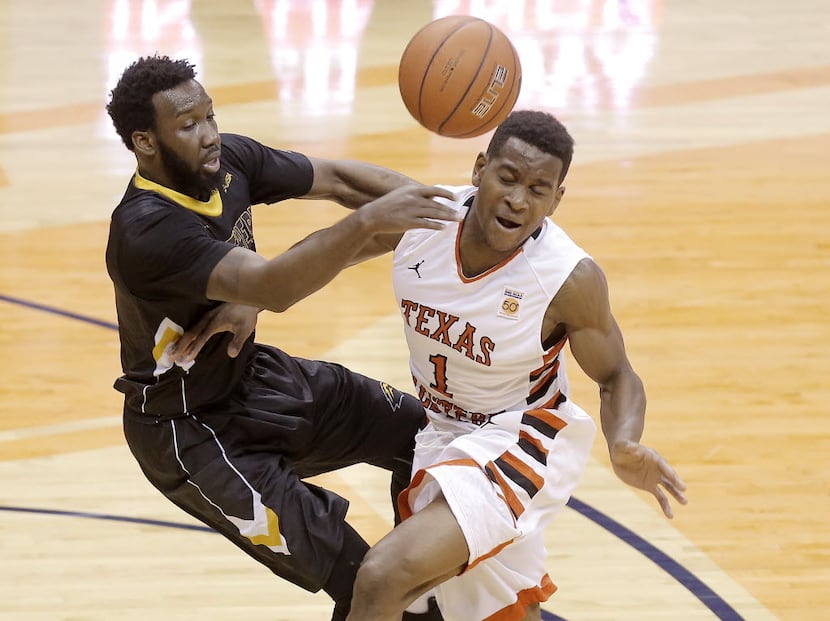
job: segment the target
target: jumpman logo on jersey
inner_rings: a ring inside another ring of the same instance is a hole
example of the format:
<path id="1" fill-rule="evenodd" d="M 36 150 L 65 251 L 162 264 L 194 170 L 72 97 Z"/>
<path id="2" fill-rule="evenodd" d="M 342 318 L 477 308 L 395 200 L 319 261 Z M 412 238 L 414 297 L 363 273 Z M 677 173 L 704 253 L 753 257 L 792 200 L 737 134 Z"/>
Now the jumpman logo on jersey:
<path id="1" fill-rule="evenodd" d="M 420 280 L 421 276 L 419 270 L 420 266 L 424 263 L 424 260 L 422 260 L 413 265 L 414 266 L 409 266 L 408 269 L 413 270 L 414 270 Z"/>

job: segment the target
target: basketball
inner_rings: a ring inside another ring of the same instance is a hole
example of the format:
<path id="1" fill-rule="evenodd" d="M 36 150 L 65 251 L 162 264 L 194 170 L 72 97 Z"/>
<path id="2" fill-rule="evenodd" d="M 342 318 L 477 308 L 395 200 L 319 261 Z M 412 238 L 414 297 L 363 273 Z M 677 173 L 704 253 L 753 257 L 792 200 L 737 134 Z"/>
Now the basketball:
<path id="1" fill-rule="evenodd" d="M 521 84 L 521 69 L 519 57 L 512 43 L 502 31 L 487 21 L 471 16 L 449 16 L 432 21 L 419 30 L 407 44 L 399 63 L 398 80 L 401 97 L 409 113 L 425 128 L 440 135 L 455 138 L 475 137 L 493 129 L 506 118 L 513 108 L 519 95 Z"/>

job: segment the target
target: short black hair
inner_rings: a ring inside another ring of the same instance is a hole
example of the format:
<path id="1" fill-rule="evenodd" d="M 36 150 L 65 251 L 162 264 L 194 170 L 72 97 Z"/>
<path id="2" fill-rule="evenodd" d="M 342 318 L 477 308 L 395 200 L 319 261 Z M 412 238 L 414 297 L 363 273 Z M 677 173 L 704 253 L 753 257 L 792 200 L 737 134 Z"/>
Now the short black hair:
<path id="1" fill-rule="evenodd" d="M 110 95 L 110 102 L 105 106 L 117 132 L 128 149 L 133 151 L 132 136 L 133 131 L 144 131 L 156 128 L 155 110 L 151 98 L 157 93 L 170 89 L 195 78 L 194 65 L 184 59 L 174 60 L 166 56 L 154 55 L 140 58 L 126 68 Z"/>
<path id="2" fill-rule="evenodd" d="M 543 152 L 554 156 L 561 160 L 563 164 L 559 182 L 564 179 L 569 168 L 573 154 L 574 141 L 564 125 L 551 114 L 542 111 L 528 110 L 513 111 L 498 127 L 494 133 L 487 148 L 487 156 L 496 156 L 509 138 L 514 137 L 537 148 Z"/>

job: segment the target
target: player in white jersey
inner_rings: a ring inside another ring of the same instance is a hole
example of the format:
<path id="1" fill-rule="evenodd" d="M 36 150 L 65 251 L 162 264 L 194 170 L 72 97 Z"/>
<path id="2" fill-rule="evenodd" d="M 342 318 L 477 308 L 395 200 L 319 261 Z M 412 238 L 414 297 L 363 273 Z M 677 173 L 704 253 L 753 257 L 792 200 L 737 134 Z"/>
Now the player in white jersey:
<path id="1" fill-rule="evenodd" d="M 486 619 L 495 614 L 522 619 L 527 603 L 547 600 L 555 588 L 545 569 L 544 527 L 566 503 L 588 460 L 595 429 L 592 419 L 569 400 L 562 353 L 565 337 L 545 346 L 540 337 L 550 301 L 586 253 L 550 220 L 544 220 L 518 252 L 477 276 L 466 276 L 456 256 L 462 227 L 456 223 L 432 234 L 403 235 L 395 250 L 393 278 L 403 316 L 416 394 L 427 409 L 430 425 L 417 435 L 413 470 L 415 478 L 399 504 L 404 518 L 422 509 L 443 494 L 470 549 L 466 571 L 435 589 L 446 619 Z M 477 188 L 443 186 L 456 194 L 455 209 L 465 213 L 475 199 Z M 479 612 L 469 617 L 473 602 Z"/>
<path id="2" fill-rule="evenodd" d="M 430 424 L 418 434 L 412 482 L 398 500 L 404 521 L 369 551 L 358 573 L 349 621 L 394 621 L 417 598 L 433 589 L 447 621 L 512 621 L 541 619 L 540 606 L 556 589 L 546 571 L 543 530 L 566 503 L 584 471 L 595 431 L 593 419 L 569 400 L 562 349 L 567 341 L 578 365 L 599 385 L 601 422 L 615 472 L 623 481 L 654 494 L 668 518 L 673 516 L 666 492 L 685 505 L 685 483 L 656 451 L 639 443 L 644 423 L 646 394 L 626 355 L 621 332 L 611 312 L 606 281 L 598 265 L 549 219 L 564 194 L 562 183 L 572 158 L 573 141 L 564 126 L 550 114 L 534 111 L 514 112 L 496 131 L 487 150 L 476 158 L 470 187 L 449 187 L 456 194 L 452 206 L 464 214 L 464 222 L 450 223 L 440 230 L 419 230 L 375 238 L 363 256 L 394 248 L 394 285 L 404 322 L 416 392 L 427 410 Z"/>

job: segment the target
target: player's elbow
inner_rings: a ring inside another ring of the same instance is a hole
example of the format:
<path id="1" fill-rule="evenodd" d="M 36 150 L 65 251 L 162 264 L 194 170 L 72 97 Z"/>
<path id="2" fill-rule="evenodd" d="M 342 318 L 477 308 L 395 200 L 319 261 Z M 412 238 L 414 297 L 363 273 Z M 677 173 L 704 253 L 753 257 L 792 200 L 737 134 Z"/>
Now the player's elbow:
<path id="1" fill-rule="evenodd" d="M 608 395 L 622 392 L 626 394 L 639 393 L 644 393 L 644 386 L 640 377 L 635 371 L 628 361 L 608 371 L 604 376 L 600 377 L 597 381 L 602 395 Z"/>

